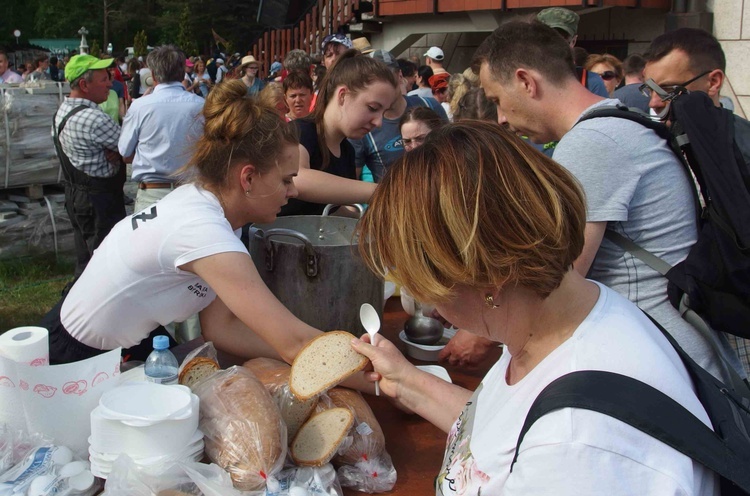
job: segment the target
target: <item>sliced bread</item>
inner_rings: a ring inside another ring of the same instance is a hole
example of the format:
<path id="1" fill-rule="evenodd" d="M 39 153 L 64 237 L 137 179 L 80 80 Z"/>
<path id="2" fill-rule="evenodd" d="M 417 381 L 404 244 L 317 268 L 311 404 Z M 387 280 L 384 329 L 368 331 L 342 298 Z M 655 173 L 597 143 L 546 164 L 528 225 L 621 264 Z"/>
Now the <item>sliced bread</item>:
<path id="1" fill-rule="evenodd" d="M 197 357 L 192 359 L 186 364 L 182 368 L 179 374 L 179 384 L 187 386 L 192 389 L 198 383 L 212 375 L 220 369 L 219 364 L 213 359 L 205 357 Z"/>
<path id="2" fill-rule="evenodd" d="M 288 383 L 291 369 L 289 365 L 283 362 L 268 358 L 256 358 L 246 362 L 243 366 L 253 372 L 257 378 L 261 381 L 274 399 L 287 426 L 288 440 L 292 440 L 302 425 L 310 416 L 317 406 L 318 400 L 317 396 L 304 401 L 299 400 L 291 394 Z"/>
<path id="3" fill-rule="evenodd" d="M 293 441 L 290 449 L 293 460 L 300 466 L 321 466 L 329 462 L 334 455 L 354 423 L 354 416 L 348 408 L 333 408 L 316 415 L 309 419 L 300 429 Z"/>
<path id="4" fill-rule="evenodd" d="M 356 429 L 352 432 L 353 442 L 346 450 L 336 455 L 332 463 L 338 465 L 354 465 L 361 460 L 376 459 L 385 451 L 385 436 L 371 408 L 360 392 L 348 388 L 338 387 L 332 389 L 327 393 L 333 404 L 337 407 L 347 408 L 351 410 L 355 418 Z"/>
<path id="5" fill-rule="evenodd" d="M 353 374 L 363 369 L 369 361 L 366 357 L 354 351 L 351 346 L 351 340 L 356 337 L 346 331 L 332 331 L 327 332 L 312 340 L 298 353 L 292 365 L 289 382 L 290 389 L 296 398 L 303 401 L 321 393 L 334 386 Z"/>

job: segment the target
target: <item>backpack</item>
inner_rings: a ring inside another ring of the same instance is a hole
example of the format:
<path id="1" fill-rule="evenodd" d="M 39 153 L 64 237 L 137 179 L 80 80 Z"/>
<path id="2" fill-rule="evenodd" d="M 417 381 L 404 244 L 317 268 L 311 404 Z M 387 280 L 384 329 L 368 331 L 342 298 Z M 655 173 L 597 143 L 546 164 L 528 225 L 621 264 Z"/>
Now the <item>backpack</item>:
<path id="1" fill-rule="evenodd" d="M 698 239 L 691 249 L 686 259 L 673 267 L 619 234 L 607 230 L 606 237 L 662 274 L 669 280 L 668 293 L 671 304 L 684 315 L 686 311 L 693 311 L 715 329 L 748 339 L 750 335 L 750 176 L 741 153 L 734 140 L 734 118 L 730 111 L 715 106 L 708 96 L 703 92 L 684 93 L 675 96 L 670 105 L 671 130 L 637 110 L 622 106 L 598 108 L 582 117 L 578 122 L 599 117 L 616 117 L 631 120 L 651 129 L 668 142 L 691 178 L 691 184 L 699 185 L 695 191 L 698 220 Z"/>
<path id="2" fill-rule="evenodd" d="M 589 370 L 572 372 L 557 379 L 544 388 L 531 406 L 519 435 L 510 472 L 516 462 L 524 436 L 534 422 L 549 412 L 570 407 L 596 411 L 617 419 L 663 442 L 717 473 L 720 479 L 720 495 L 725 496 L 750 496 L 750 401 L 741 399 L 692 360 L 661 325 L 649 316 L 651 320 L 673 346 L 682 360 L 693 382 L 697 396 L 707 413 L 715 430 L 710 429 L 689 411 L 668 396 L 649 385 L 635 379 L 615 373 Z"/>

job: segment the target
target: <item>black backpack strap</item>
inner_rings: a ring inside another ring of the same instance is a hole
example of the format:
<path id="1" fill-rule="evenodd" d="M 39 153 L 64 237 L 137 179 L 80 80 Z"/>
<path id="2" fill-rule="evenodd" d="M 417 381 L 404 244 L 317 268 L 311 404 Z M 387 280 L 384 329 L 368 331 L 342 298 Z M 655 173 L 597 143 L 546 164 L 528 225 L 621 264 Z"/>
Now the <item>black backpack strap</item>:
<path id="1" fill-rule="evenodd" d="M 542 391 L 531 406 L 519 435 L 511 468 L 511 472 L 518 457 L 521 444 L 526 433 L 538 419 L 550 412 L 569 407 L 595 411 L 615 418 L 659 440 L 719 473 L 727 464 L 729 454 L 719 437 L 696 417 L 673 399 L 641 381 L 615 373 L 600 371 L 580 371 L 567 374 L 555 380 Z"/>
<path id="2" fill-rule="evenodd" d="M 652 120 L 649 116 L 637 109 L 632 109 L 624 105 L 618 105 L 614 106 L 606 106 L 598 107 L 586 113 L 578 120 L 576 124 L 595 118 L 606 117 L 611 117 L 629 120 L 637 123 L 654 131 L 660 137 L 671 143 L 672 135 L 667 127 L 661 122 Z"/>
<path id="3" fill-rule="evenodd" d="M 737 486 L 746 494 L 750 494 L 750 471 L 743 462 L 741 468 L 737 462 L 738 458 L 748 458 L 739 453 L 747 452 L 748 432 L 735 430 L 738 435 L 727 444 L 715 433 L 690 412 L 668 396 L 641 381 L 614 373 L 602 371 L 579 371 L 562 376 L 545 387 L 532 404 L 518 437 L 511 472 L 518 457 L 522 441 L 534 422 L 549 412 L 568 407 L 585 409 L 611 416 L 661 441 L 709 468 L 733 484 L 731 494 L 737 494 Z M 697 365 L 658 322 L 644 312 L 671 344 L 680 357 L 696 386 L 698 397 L 707 410 L 713 410 L 713 406 L 704 404 L 705 387 L 718 391 L 723 400 L 733 404 L 734 415 L 750 415 L 747 404 Z M 729 422 L 732 426 L 744 424 L 744 420 L 717 417 L 716 421 L 724 423 Z M 715 401 L 715 394 L 707 401 Z M 725 424 L 717 428 L 726 428 Z"/>

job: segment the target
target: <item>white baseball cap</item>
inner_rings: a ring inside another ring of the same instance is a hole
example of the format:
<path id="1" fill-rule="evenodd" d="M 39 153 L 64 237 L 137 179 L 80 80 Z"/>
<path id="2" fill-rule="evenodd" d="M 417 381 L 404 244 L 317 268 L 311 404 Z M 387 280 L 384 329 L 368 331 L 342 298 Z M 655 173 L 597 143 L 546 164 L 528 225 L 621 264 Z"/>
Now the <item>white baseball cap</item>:
<path id="1" fill-rule="evenodd" d="M 215 61 L 216 64 L 224 64 L 224 60 L 221 58 L 217 58 Z"/>
<path id="2" fill-rule="evenodd" d="M 425 56 L 435 60 L 440 61 L 444 59 L 444 54 L 443 50 L 438 47 L 434 46 L 429 48 L 429 50 L 423 55 Z"/>

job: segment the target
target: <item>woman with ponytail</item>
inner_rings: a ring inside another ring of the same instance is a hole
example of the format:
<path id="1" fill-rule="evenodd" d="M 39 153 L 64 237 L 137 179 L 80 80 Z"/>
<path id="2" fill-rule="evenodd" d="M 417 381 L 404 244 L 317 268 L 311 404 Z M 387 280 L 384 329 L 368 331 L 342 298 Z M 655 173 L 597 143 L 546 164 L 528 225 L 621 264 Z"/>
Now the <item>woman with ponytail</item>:
<path id="1" fill-rule="evenodd" d="M 67 294 L 45 318 L 43 323 L 49 332 L 51 363 L 65 363 L 84 359 L 121 346 L 124 356 L 143 361 L 152 349 L 150 335 L 167 334 L 163 325 L 183 320 L 200 311 L 204 339 L 213 341 L 218 348 L 240 356 L 269 356 L 291 361 L 301 347 L 320 332 L 299 320 L 280 303 L 264 284 L 237 233 L 244 224 L 272 222 L 289 199 L 298 194 L 294 181 L 299 166 L 299 148 L 295 129 L 280 119 L 275 109 L 261 101 L 248 97 L 245 85 L 239 79 L 216 86 L 208 96 L 203 111 L 205 131 L 196 146 L 191 160 L 180 172 L 183 184 L 158 203 L 125 219 L 116 225 L 94 254 L 86 269 Z"/>
<path id="2" fill-rule="evenodd" d="M 300 170 L 297 184 L 300 190 L 300 199 L 291 201 L 282 211 L 282 215 L 320 215 L 327 202 L 343 205 L 367 202 L 374 191 L 376 184 L 357 181 L 354 149 L 347 139 L 361 139 L 373 129 L 380 126 L 385 112 L 400 95 L 397 81 L 392 71 L 383 63 L 370 57 L 360 56 L 359 51 L 351 49 L 343 53 L 328 70 L 320 86 L 315 108 L 310 117 L 293 121 L 299 131 L 300 143 Z"/>

